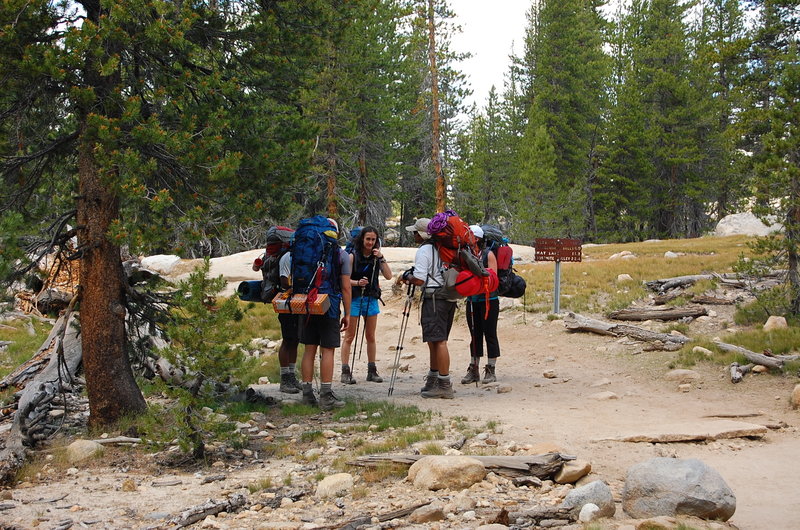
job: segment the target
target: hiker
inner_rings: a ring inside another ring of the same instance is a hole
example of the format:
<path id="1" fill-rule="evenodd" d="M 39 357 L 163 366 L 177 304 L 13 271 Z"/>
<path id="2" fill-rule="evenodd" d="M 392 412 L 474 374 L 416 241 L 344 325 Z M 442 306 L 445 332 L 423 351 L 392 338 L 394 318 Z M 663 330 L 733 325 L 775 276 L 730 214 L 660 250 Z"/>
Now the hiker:
<path id="1" fill-rule="evenodd" d="M 403 274 L 402 281 L 423 287 L 423 295 L 421 311 L 422 340 L 428 344 L 430 362 L 425 384 L 420 393 L 423 398 L 431 398 L 454 399 L 454 394 L 449 372 L 450 358 L 447 342 L 456 310 L 456 302 L 440 297 L 428 296 L 438 287 L 444 285 L 444 276 L 442 264 L 435 246 L 431 242 L 427 230 L 430 219 L 420 218 L 412 226 L 407 226 L 406 230 L 414 233 L 415 240 L 420 246 L 415 255 L 414 266 Z"/>
<path id="2" fill-rule="evenodd" d="M 281 381 L 279 391 L 285 393 L 296 394 L 302 391 L 302 386 L 296 377 L 296 361 L 299 342 L 300 315 L 289 313 L 278 313 L 278 318 L 281 328 L 282 342 L 278 354 Z M 280 282 L 282 291 L 288 290 L 291 286 L 291 254 L 287 253 L 280 259 L 279 266 Z"/>
<path id="3" fill-rule="evenodd" d="M 352 289 L 351 316 L 357 319 L 363 317 L 364 321 L 362 344 L 366 339 L 368 364 L 367 381 L 379 383 L 384 382 L 377 372 L 376 361 L 377 347 L 375 335 L 377 323 L 377 317 L 380 312 L 379 302 L 381 295 L 379 284 L 378 271 L 387 281 L 392 278 L 391 270 L 380 249 L 378 232 L 374 227 L 363 227 L 353 242 L 353 252 L 349 255 L 352 272 L 348 282 Z M 358 321 L 349 327 L 342 342 L 341 355 L 341 382 L 345 384 L 356 384 L 349 362 L 352 343 L 357 339 Z"/>
<path id="4" fill-rule="evenodd" d="M 277 294 L 286 292 L 290 286 L 291 256 L 289 252 L 290 244 L 294 231 L 290 228 L 282 226 L 271 226 L 267 232 L 267 243 L 265 252 L 253 262 L 253 271 L 261 271 L 263 275 L 261 299 L 266 303 L 272 301 Z M 289 313 L 278 313 L 282 339 L 278 354 L 281 381 L 279 391 L 283 393 L 296 394 L 301 391 L 302 387 L 296 376 L 296 361 L 299 341 L 298 330 L 299 322 L 298 315 Z"/>
<path id="5" fill-rule="evenodd" d="M 302 403 L 326 410 L 342 407 L 346 404 L 333 393 L 332 386 L 334 363 L 334 349 L 340 346 L 341 332 L 347 330 L 350 322 L 351 290 L 342 287 L 348 285 L 351 273 L 349 256 L 337 243 L 338 225 L 334 219 L 317 216 L 301 221 L 296 233 L 292 251 L 292 281 L 294 292 L 319 294 L 327 294 L 330 301 L 330 308 L 322 315 L 306 314 L 299 315 L 299 342 L 305 345 L 301 368 L 302 378 Z M 316 354 L 320 348 L 320 375 L 321 385 L 318 401 L 315 397 L 312 384 Z M 313 248 L 316 243 L 323 248 Z"/>
<path id="6" fill-rule="evenodd" d="M 471 360 L 465 376 L 461 380 L 462 384 L 476 383 L 480 380 L 479 363 L 483 353 L 483 343 L 485 337 L 488 361 L 484 368 L 483 385 L 496 381 L 495 367 L 497 359 L 500 355 L 499 341 L 497 335 L 497 325 L 499 313 L 499 300 L 498 291 L 494 290 L 487 295 L 479 294 L 467 297 L 466 308 L 467 321 L 471 336 L 470 349 Z M 482 227 L 475 225 L 469 226 L 478 242 L 484 267 L 497 271 L 497 260 L 495 254 L 485 246 L 484 233 Z"/>

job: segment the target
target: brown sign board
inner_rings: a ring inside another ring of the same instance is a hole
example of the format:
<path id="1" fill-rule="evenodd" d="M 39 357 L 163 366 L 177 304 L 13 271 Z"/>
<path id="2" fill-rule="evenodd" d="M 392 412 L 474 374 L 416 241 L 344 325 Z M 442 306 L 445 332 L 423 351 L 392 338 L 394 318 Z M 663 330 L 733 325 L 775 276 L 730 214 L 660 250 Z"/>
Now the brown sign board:
<path id="1" fill-rule="evenodd" d="M 535 257 L 536 261 L 581 262 L 581 240 L 577 239 L 557 238 L 535 238 Z"/>

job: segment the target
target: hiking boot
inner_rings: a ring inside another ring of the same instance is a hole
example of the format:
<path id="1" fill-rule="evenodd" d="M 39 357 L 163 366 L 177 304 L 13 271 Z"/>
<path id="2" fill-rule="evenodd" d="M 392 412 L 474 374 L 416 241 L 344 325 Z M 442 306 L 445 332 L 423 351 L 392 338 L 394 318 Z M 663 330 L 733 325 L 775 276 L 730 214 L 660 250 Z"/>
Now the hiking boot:
<path id="1" fill-rule="evenodd" d="M 420 392 L 422 393 L 430 391 L 436 387 L 438 383 L 438 376 L 434 375 L 427 375 L 425 379 L 425 384 L 422 388 Z"/>
<path id="2" fill-rule="evenodd" d="M 480 377 L 478 365 L 470 363 L 468 367 L 466 375 L 461 379 L 461 384 L 467 384 L 476 383 L 480 381 Z"/>
<path id="3" fill-rule="evenodd" d="M 300 393 L 302 391 L 302 387 L 297 380 L 295 374 L 281 374 L 281 380 L 280 384 L 279 391 L 283 393 L 294 394 Z"/>
<path id="4" fill-rule="evenodd" d="M 303 392 L 302 400 L 301 403 L 308 406 L 317 407 L 319 406 L 317 399 L 314 394 L 313 390 L 310 392 Z"/>
<path id="5" fill-rule="evenodd" d="M 356 384 L 356 380 L 353 378 L 352 373 L 350 369 L 342 369 L 340 381 L 343 384 Z"/>
<path id="6" fill-rule="evenodd" d="M 485 384 L 496 382 L 495 367 L 496 366 L 487 364 L 484 368 L 484 374 L 483 378 L 482 383 Z"/>
<path id="7" fill-rule="evenodd" d="M 320 394 L 319 405 L 320 409 L 324 411 L 328 411 L 336 408 L 340 408 L 345 406 L 345 401 L 338 399 L 332 391 L 324 393 Z"/>
<path id="8" fill-rule="evenodd" d="M 367 381 L 376 382 L 374 383 L 379 383 L 383 382 L 383 378 L 378 375 L 376 367 L 370 367 L 369 369 L 368 367 Z"/>
<path id="9" fill-rule="evenodd" d="M 435 388 L 431 389 L 432 390 L 422 392 L 421 395 L 424 398 L 454 399 L 454 392 L 451 381 L 444 381 L 440 379 L 437 384 Z"/>

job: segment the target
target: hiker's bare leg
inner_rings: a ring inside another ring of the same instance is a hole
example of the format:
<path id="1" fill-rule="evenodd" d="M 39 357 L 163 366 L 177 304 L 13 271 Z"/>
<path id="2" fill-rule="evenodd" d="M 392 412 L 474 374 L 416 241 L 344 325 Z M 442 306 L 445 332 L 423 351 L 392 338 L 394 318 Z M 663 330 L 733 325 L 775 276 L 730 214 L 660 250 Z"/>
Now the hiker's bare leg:
<path id="1" fill-rule="evenodd" d="M 291 364 L 295 364 L 298 350 L 298 342 L 296 341 L 283 339 L 278 353 L 279 361 L 279 365 L 282 367 L 287 367 Z"/>
<path id="2" fill-rule="evenodd" d="M 302 381 L 305 383 L 311 383 L 313 380 L 314 369 L 317 346 L 308 344 L 305 345 L 304 354 L 302 361 L 301 369 Z"/>
<path id="3" fill-rule="evenodd" d="M 367 350 L 367 354 L 368 362 L 374 363 L 376 361 L 377 351 L 376 337 L 377 315 L 372 315 L 374 316 L 365 317 L 365 338 Z"/>
<path id="4" fill-rule="evenodd" d="M 350 325 L 346 331 L 343 340 L 342 338 L 341 353 L 341 365 L 349 365 L 350 355 L 353 343 L 355 339 L 356 327 L 358 327 L 354 325 Z"/>
<path id="5" fill-rule="evenodd" d="M 321 347 L 320 366 L 320 379 L 321 383 L 331 383 L 333 378 L 334 360 L 334 348 L 329 348 Z M 304 363 L 305 365 L 305 358 Z"/>

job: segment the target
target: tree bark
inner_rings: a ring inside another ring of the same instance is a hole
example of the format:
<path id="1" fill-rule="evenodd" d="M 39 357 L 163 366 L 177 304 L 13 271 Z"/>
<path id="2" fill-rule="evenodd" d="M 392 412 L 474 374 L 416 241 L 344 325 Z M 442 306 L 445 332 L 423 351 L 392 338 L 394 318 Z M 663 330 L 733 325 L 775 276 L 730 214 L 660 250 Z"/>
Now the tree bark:
<path id="1" fill-rule="evenodd" d="M 87 392 L 90 406 L 90 425 L 111 424 L 128 414 L 142 413 L 147 407 L 136 382 L 126 354 L 125 309 L 125 287 L 119 247 L 111 243 L 107 236 L 111 224 L 119 215 L 119 199 L 104 186 L 98 173 L 93 153 L 93 143 L 83 137 L 79 149 L 78 163 L 79 179 L 79 198 L 77 212 L 79 250 L 83 253 L 80 274 L 80 284 L 82 288 L 80 310 L 81 332 Z"/>
<path id="2" fill-rule="evenodd" d="M 446 208 L 446 184 L 442 169 L 440 154 L 440 122 L 439 105 L 438 82 L 438 72 L 436 58 L 435 25 L 435 21 L 434 0 L 428 0 L 429 57 L 431 77 L 432 119 L 432 159 L 436 181 L 436 206 L 437 212 L 444 212 Z"/>

